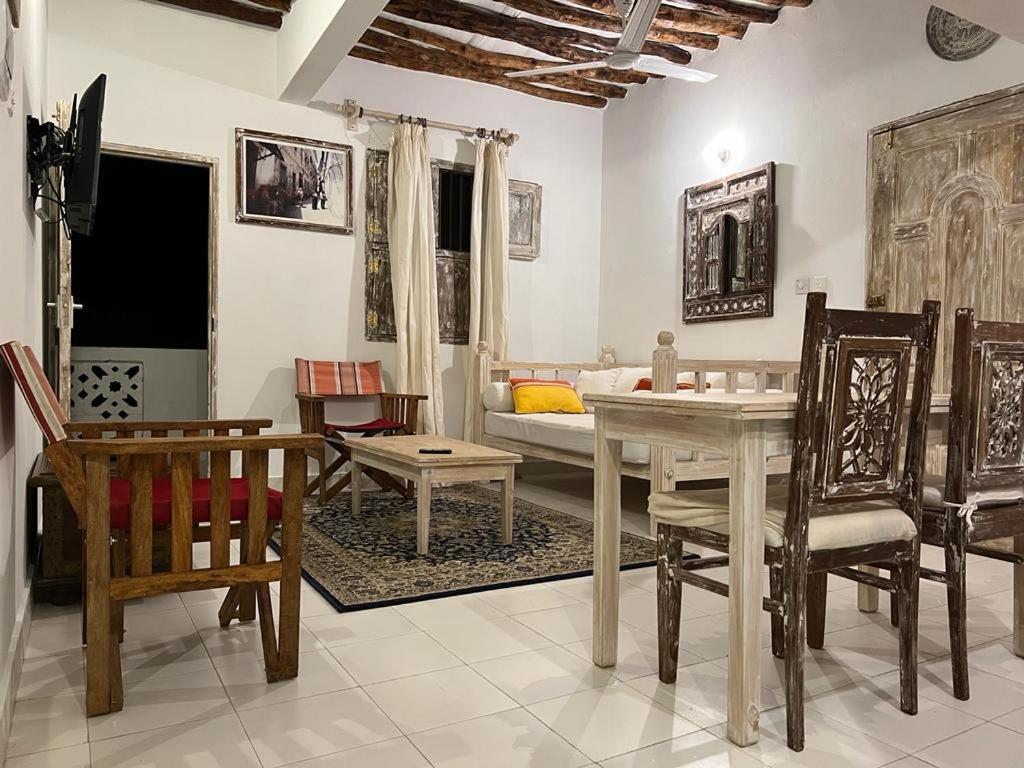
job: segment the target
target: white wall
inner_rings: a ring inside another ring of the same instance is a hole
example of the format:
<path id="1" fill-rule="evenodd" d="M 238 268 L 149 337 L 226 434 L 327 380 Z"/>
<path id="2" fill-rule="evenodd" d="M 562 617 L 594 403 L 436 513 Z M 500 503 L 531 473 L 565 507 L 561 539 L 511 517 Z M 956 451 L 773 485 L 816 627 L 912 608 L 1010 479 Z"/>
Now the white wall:
<path id="1" fill-rule="evenodd" d="M 700 85 L 668 81 L 649 84 L 608 109 L 605 118 L 600 339 L 616 345 L 621 358 L 650 354 L 660 329 L 673 329 L 681 356 L 721 358 L 798 358 L 805 298 L 793 295 L 797 276 L 828 276 L 831 305 L 864 307 L 866 153 L 868 130 L 887 121 L 1024 81 L 1024 46 L 1005 38 L 980 57 L 960 64 L 943 61 L 930 52 L 923 31 L 930 0 L 821 0 L 806 8 L 785 8 L 774 26 L 751 26 L 745 41 L 723 40 L 721 51 L 697 64 L 721 75 L 714 83 Z M 684 188 L 772 160 L 777 165 L 778 263 L 775 318 L 681 325 L 681 205 Z M 723 167 L 714 152 L 726 136 L 733 160 Z"/>
<path id="2" fill-rule="evenodd" d="M 46 0 L 22 0 L 21 28 L 15 31 L 15 54 L 13 80 L 13 101 L 0 105 L 0 343 L 16 338 L 38 349 L 41 336 L 41 291 L 39 231 L 28 197 L 25 157 L 25 116 L 48 114 L 45 97 L 46 73 L 45 60 L 47 21 Z M 19 667 L 19 649 L 15 647 L 28 598 L 25 523 L 25 483 L 37 452 L 42 448 L 41 435 L 4 365 L 0 365 L 0 762 L 6 748 L 8 719 L 13 702 L 9 689 Z"/>
<path id="3" fill-rule="evenodd" d="M 139 52 L 163 32 L 138 17 L 131 43 L 101 30 L 112 15 L 133 4 L 136 16 L 158 7 L 126 0 L 89 0 L 96 13 L 92 22 L 74 10 L 81 0 L 51 0 L 50 93 L 65 95 L 83 88 L 101 70 L 109 76 L 103 131 L 107 141 L 208 155 L 218 159 L 220 176 L 218 416 L 272 416 L 284 432 L 297 428 L 292 358 L 383 360 L 386 371 L 394 369 L 394 346 L 364 341 L 363 262 L 363 164 L 365 146 L 385 147 L 391 129 L 379 124 L 348 134 L 341 118 L 325 111 L 282 103 L 180 71 L 181 51 L 160 66 Z M 598 353 L 597 320 L 598 262 L 600 249 L 601 115 L 598 111 L 539 101 L 498 89 L 346 62 L 324 88 L 324 96 L 364 98 L 368 106 L 490 127 L 508 127 L 522 134 L 523 140 L 512 149 L 511 175 L 544 184 L 544 241 L 539 261 L 512 265 L 511 312 L 511 353 L 520 358 L 596 359 Z M 354 144 L 356 237 L 234 223 L 234 127 L 244 127 Z M 446 425 L 450 434 L 461 435 L 466 347 L 443 346 Z M 435 156 L 472 162 L 469 143 L 452 134 L 435 131 L 431 144 Z M 230 37 L 220 48 L 225 59 L 247 59 L 254 54 Z M 191 24 L 213 23 L 201 15 L 181 14 Z"/>

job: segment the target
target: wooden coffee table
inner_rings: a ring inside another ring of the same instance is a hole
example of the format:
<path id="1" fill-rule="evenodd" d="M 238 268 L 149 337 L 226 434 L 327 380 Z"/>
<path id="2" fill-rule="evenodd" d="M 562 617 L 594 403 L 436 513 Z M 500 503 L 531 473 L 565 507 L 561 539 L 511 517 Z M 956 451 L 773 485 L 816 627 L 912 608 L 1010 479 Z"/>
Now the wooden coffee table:
<path id="1" fill-rule="evenodd" d="M 361 503 L 361 489 L 359 481 L 363 468 L 373 467 L 416 484 L 417 510 L 417 553 L 425 556 L 428 552 L 430 511 L 432 484 L 495 481 L 503 482 L 502 525 L 502 542 L 510 545 L 512 537 L 514 467 L 523 460 L 521 455 L 458 440 L 428 435 L 401 435 L 384 437 L 351 438 L 345 441 L 351 452 L 352 485 L 351 490 L 352 511 L 358 513 Z M 451 454 L 421 454 L 419 449 L 451 449 Z"/>

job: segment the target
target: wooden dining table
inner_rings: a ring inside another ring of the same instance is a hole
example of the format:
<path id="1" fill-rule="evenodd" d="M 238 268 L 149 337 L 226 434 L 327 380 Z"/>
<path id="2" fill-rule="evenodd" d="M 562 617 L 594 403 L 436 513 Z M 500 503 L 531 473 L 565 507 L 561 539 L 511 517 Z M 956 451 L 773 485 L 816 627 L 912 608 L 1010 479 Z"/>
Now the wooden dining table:
<path id="1" fill-rule="evenodd" d="M 765 498 L 768 469 L 779 471 L 781 457 L 791 456 L 797 397 L 794 393 L 722 394 L 683 392 L 674 394 L 586 394 L 584 402 L 595 409 L 595 487 L 594 584 L 592 656 L 595 666 L 612 667 L 617 663 L 621 509 L 622 442 L 646 443 L 652 445 L 652 466 L 672 466 L 672 462 L 656 461 L 656 451 L 689 451 L 722 455 L 729 459 L 730 536 L 729 575 L 728 739 L 741 746 L 757 743 L 761 688 L 761 628 Z M 935 395 L 929 422 L 929 445 L 944 444 L 950 396 Z M 671 468 L 651 482 L 656 491 L 675 488 Z"/>

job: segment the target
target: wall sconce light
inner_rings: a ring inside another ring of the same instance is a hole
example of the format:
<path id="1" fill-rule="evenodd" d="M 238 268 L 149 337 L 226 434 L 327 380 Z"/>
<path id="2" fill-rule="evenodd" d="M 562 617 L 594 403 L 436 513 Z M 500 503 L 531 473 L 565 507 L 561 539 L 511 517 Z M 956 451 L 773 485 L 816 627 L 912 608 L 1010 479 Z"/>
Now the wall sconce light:
<path id="1" fill-rule="evenodd" d="M 720 162 L 724 165 L 728 164 L 731 158 L 732 154 L 730 148 L 722 148 L 718 153 L 718 158 Z"/>

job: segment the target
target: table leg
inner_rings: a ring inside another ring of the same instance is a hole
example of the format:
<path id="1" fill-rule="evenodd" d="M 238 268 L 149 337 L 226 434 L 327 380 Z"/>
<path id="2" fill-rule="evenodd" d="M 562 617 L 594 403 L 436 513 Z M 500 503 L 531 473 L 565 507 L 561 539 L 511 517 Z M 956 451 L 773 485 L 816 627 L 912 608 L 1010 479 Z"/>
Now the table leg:
<path id="1" fill-rule="evenodd" d="M 878 589 L 864 584 L 858 584 L 858 608 L 861 612 L 870 613 L 877 612 L 879 607 L 879 600 Z M 861 566 L 860 570 L 871 574 L 878 575 L 879 569 L 868 566 Z"/>
<path id="2" fill-rule="evenodd" d="M 506 470 L 503 486 L 502 527 L 502 543 L 508 545 L 512 543 L 513 517 L 514 493 L 514 467 L 510 466 Z"/>
<path id="3" fill-rule="evenodd" d="M 423 472 L 417 484 L 417 555 L 428 555 L 431 497 L 431 478 L 429 472 Z"/>
<path id="4" fill-rule="evenodd" d="M 351 481 L 350 485 L 351 491 L 351 511 L 353 515 L 357 515 L 361 510 L 361 487 L 362 465 L 354 460 L 351 460 Z"/>
<path id="5" fill-rule="evenodd" d="M 1014 564 L 1014 587 L 1013 601 L 1014 605 L 1014 651 L 1017 656 L 1024 657 L 1024 565 Z M 1024 535 L 1014 536 L 1014 553 L 1024 555 Z"/>
<path id="6" fill-rule="evenodd" d="M 763 423 L 738 421 L 731 425 L 730 494 L 730 542 L 729 553 L 730 581 L 729 604 L 728 715 L 727 734 L 730 740 L 742 747 L 758 742 L 761 683 L 761 621 L 763 592 L 762 585 L 766 480 L 765 438 Z"/>
<path id="7" fill-rule="evenodd" d="M 595 418 L 595 469 L 594 474 L 595 522 L 594 531 L 593 624 L 592 656 L 594 664 L 603 667 L 615 666 L 617 659 L 617 640 L 619 593 L 622 441 L 606 438 L 606 413 L 598 406 Z"/>

